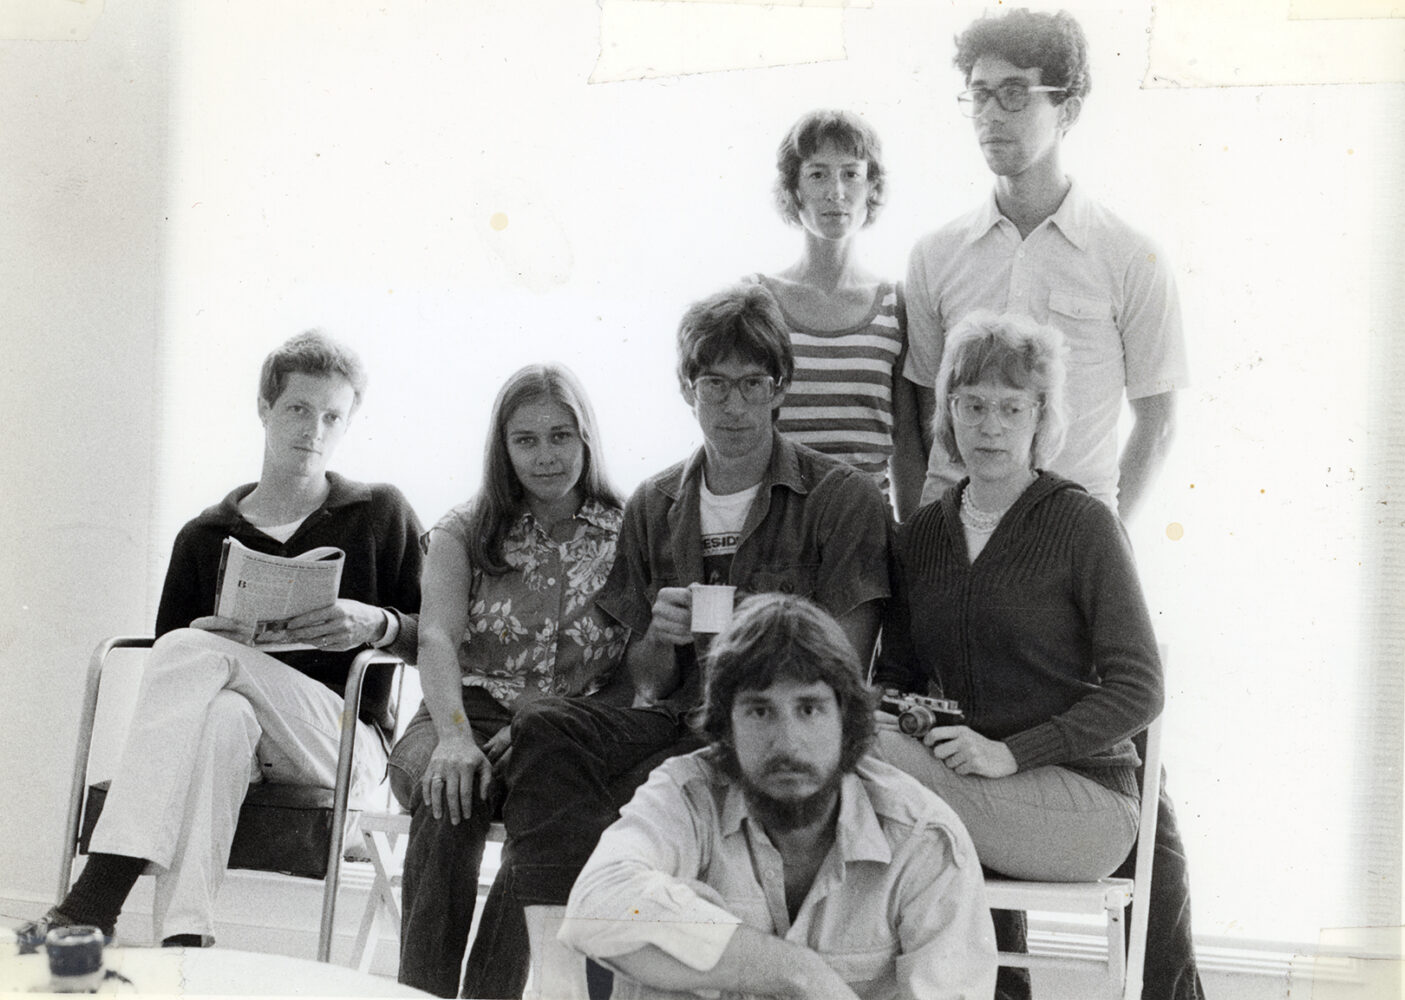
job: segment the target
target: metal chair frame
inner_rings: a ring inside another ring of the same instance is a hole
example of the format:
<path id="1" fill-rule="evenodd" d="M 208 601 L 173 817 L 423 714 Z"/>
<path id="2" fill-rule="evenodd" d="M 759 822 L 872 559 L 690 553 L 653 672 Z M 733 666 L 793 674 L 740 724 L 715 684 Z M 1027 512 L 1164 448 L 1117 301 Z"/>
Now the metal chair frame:
<path id="1" fill-rule="evenodd" d="M 367 649 L 355 657 L 347 673 L 332 811 L 332 821 L 327 854 L 327 873 L 324 882 L 317 960 L 329 962 L 337 893 L 339 886 L 352 768 L 362 687 L 366 672 L 373 665 L 392 666 L 403 671 L 404 661 L 381 650 Z M 69 890 L 74 856 L 77 852 L 87 785 L 87 775 L 92 736 L 103 672 L 108 657 L 113 650 L 150 648 L 156 642 L 152 636 L 125 635 L 109 638 L 98 644 L 89 661 L 70 791 L 63 853 L 61 859 L 56 901 L 61 902 Z"/>

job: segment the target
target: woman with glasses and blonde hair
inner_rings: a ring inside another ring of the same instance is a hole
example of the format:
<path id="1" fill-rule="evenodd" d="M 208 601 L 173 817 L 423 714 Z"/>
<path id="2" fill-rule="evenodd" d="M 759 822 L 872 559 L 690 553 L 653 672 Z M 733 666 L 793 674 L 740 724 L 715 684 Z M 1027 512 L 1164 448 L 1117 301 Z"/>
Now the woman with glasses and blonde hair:
<path id="1" fill-rule="evenodd" d="M 1063 444 L 1065 347 L 1061 332 L 1022 316 L 976 313 L 959 323 L 948 338 L 936 385 L 935 439 L 968 474 L 899 528 L 894 545 L 894 590 L 875 679 L 884 687 L 957 700 L 964 714 L 964 725 L 939 725 L 917 739 L 888 725 L 880 734 L 881 754 L 946 799 L 967 826 L 983 864 L 1007 877 L 1080 882 L 1107 876 L 1126 858 L 1138 830 L 1137 754 L 1130 739 L 1160 714 L 1164 690 L 1157 646 L 1126 536 L 1114 513 L 1080 486 L 1042 469 Z"/>
<path id="2" fill-rule="evenodd" d="M 784 317 L 795 358 L 795 371 L 778 418 L 778 429 L 792 439 L 843 460 L 869 474 L 887 496 L 891 479 L 897 514 L 904 517 L 917 507 L 925 474 L 926 456 L 921 453 L 915 387 L 901 376 L 907 344 L 900 285 L 872 274 L 857 261 L 854 243 L 859 232 L 875 221 L 884 202 L 885 175 L 878 135 L 859 115 L 844 110 L 815 110 L 801 117 L 785 135 L 777 151 L 776 206 L 784 221 L 803 230 L 802 254 L 794 264 L 780 271 L 748 277 L 771 292 Z"/>

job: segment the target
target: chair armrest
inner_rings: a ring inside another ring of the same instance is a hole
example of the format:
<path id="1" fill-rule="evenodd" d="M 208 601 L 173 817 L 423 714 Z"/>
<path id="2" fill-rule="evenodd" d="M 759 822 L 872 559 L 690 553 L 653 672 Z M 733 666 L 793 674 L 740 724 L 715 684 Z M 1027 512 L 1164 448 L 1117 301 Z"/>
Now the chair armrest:
<path id="1" fill-rule="evenodd" d="M 404 661 L 399 657 L 380 649 L 367 649 L 357 654 L 348 670 L 344 691 L 344 705 L 341 719 L 337 782 L 338 797 L 344 797 L 349 784 L 363 684 L 368 670 L 374 666 L 386 666 L 398 669 L 406 667 Z M 334 807 L 339 815 L 344 814 L 346 803 L 339 803 Z"/>
<path id="2" fill-rule="evenodd" d="M 329 961 L 341 857 L 344 845 L 345 821 L 348 807 L 354 751 L 362 688 L 367 670 L 372 666 L 383 665 L 404 669 L 404 660 L 383 650 L 367 649 L 356 655 L 348 671 L 344 692 L 343 710 L 340 720 L 340 738 L 332 818 L 327 857 L 327 876 L 324 883 L 324 895 L 317 960 L 324 962 Z"/>

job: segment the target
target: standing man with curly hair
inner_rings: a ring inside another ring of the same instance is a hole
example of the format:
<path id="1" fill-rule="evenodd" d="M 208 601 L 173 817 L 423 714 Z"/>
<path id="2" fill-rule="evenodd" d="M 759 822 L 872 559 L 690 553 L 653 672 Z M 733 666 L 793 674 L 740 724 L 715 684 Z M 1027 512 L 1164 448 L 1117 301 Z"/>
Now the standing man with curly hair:
<path id="1" fill-rule="evenodd" d="M 958 96 L 959 107 L 972 121 L 982 154 L 995 179 L 994 195 L 972 212 L 921 238 L 911 253 L 907 285 L 911 345 L 904 375 L 919 386 L 924 441 L 929 447 L 933 385 L 947 332 L 971 311 L 1021 312 L 1061 328 L 1070 342 L 1068 441 L 1050 469 L 1080 484 L 1128 518 L 1145 495 L 1168 450 L 1174 427 L 1175 391 L 1188 382 L 1179 304 L 1170 267 L 1155 244 L 1091 197 L 1062 167 L 1062 141 L 1080 117 L 1090 86 L 1085 37 L 1078 23 L 1066 11 L 1053 14 L 1015 10 L 1002 17 L 978 19 L 958 37 L 955 62 L 968 88 Z M 963 475 L 940 448 L 931 452 L 922 502 L 931 502 Z M 1119 455 L 1116 426 L 1125 395 L 1136 419 L 1130 436 Z"/>

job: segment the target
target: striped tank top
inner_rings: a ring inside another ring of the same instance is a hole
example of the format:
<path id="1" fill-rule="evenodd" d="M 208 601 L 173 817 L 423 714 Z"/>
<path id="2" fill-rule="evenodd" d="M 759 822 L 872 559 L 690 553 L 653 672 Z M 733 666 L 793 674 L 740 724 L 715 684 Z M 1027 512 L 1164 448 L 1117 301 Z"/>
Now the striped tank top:
<path id="1" fill-rule="evenodd" d="M 893 282 L 881 282 L 868 315 L 857 325 L 841 330 L 814 330 L 799 323 L 781 306 L 790 334 L 796 369 L 779 414 L 778 429 L 789 438 L 843 460 L 872 476 L 886 496 L 888 486 L 887 467 L 893 448 L 892 384 L 905 346 L 897 315 L 897 291 Z M 755 278 L 774 293 L 772 284 L 758 274 Z"/>

